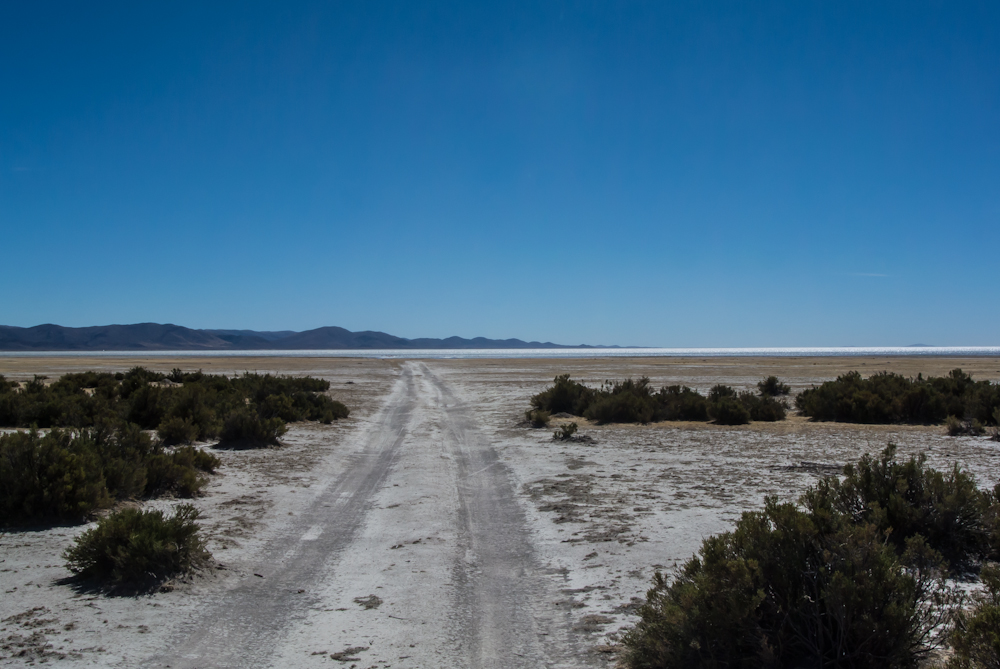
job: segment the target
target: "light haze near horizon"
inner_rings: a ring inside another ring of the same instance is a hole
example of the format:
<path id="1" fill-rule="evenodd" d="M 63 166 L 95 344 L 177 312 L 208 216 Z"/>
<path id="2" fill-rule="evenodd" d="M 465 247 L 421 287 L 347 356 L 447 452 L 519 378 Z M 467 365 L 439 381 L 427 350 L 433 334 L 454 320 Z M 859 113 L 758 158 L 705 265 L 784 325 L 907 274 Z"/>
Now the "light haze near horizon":
<path id="1" fill-rule="evenodd" d="M 676 347 L 1000 345 L 995 256 L 1000 238 L 1000 4 L 984 2 L 620 3 L 143 3 L 37 2 L 0 6 L 0 235 L 4 252 L 0 324 L 81 326 L 153 321 L 199 328 L 302 330 L 328 325 L 414 337 L 477 336 L 556 342 Z"/>

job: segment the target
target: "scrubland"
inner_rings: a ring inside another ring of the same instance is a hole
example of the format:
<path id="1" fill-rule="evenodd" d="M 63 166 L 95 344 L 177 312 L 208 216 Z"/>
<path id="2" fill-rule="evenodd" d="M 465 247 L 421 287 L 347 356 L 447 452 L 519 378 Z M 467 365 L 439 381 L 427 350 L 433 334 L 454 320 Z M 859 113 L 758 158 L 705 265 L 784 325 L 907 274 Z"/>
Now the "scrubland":
<path id="1" fill-rule="evenodd" d="M 168 651 L 194 637 L 193 628 L 216 626 L 237 634 L 220 613 L 219 602 L 252 601 L 258 591 L 287 604 L 286 615 L 262 624 L 272 638 L 253 656 L 261 666 L 323 666 L 346 657 L 359 666 L 486 666 L 491 652 L 507 666 L 606 666 L 623 660 L 621 641 L 635 625 L 656 571 L 668 578 L 712 536 L 733 529 L 743 512 L 763 510 L 766 496 L 787 504 L 845 466 L 894 442 L 899 460 L 925 453 L 926 465 L 947 473 L 956 462 L 985 490 L 1000 481 L 999 447 L 986 436 L 948 436 L 943 425 L 855 424 L 813 421 L 791 410 L 784 420 L 728 426 L 702 419 L 619 423 L 553 412 L 548 429 L 534 429 L 524 419 L 531 400 L 563 373 L 593 388 L 614 380 L 650 378 L 650 387 L 686 386 L 706 397 L 720 383 L 740 392 L 758 393 L 757 383 L 774 374 L 795 393 L 852 371 L 895 371 L 905 376 L 944 376 L 958 366 L 978 380 L 1000 380 L 1000 361 L 993 359 L 713 359 L 471 360 L 199 359 L 196 364 L 216 373 L 253 371 L 312 376 L 330 381 L 328 396 L 350 408 L 350 417 L 328 424 L 291 421 L 279 447 L 245 451 L 215 449 L 209 440 L 194 443 L 221 461 L 196 497 L 167 493 L 150 501 L 122 501 L 126 507 L 171 511 L 189 503 L 196 509 L 211 562 L 149 594 L 113 597 L 74 582 L 61 554 L 94 523 L 12 529 L 0 536 L 2 597 L 0 604 L 0 661 L 13 665 L 61 657 L 67 664 L 186 666 Z M 138 364 L 160 371 L 192 367 L 191 360 L 25 359 L 0 359 L 0 374 L 23 383 L 41 375 L 96 369 L 124 372 Z M 478 506 L 477 489 L 488 499 L 510 495 L 502 520 L 516 553 L 502 553 L 488 540 L 490 516 Z M 342 506 L 340 484 L 363 466 L 378 474 L 370 491 L 350 490 L 356 506 Z M 355 519 L 315 568 L 305 569 L 310 548 L 347 526 L 348 513 Z M 487 604 L 496 587 L 521 597 L 507 614 Z M 567 439 L 553 439 L 552 430 L 574 421 L 579 429 Z M 369 465 L 375 453 L 391 453 L 382 473 Z M 187 650 L 196 655 L 222 642 L 208 638 Z"/>

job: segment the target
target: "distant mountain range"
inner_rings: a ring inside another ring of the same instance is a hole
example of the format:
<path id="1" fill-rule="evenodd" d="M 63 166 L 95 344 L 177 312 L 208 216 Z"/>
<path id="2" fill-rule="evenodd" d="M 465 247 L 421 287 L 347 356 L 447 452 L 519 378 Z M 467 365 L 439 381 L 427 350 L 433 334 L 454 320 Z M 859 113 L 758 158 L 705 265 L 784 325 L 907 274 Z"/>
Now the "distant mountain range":
<path id="1" fill-rule="evenodd" d="M 73 328 L 49 324 L 25 328 L 0 325 L 0 351 L 53 351 L 252 350 L 331 350 L 354 349 L 509 349 L 532 348 L 598 348 L 590 346 L 568 346 L 545 342 L 527 342 L 517 339 L 494 340 L 481 337 L 467 339 L 455 336 L 444 339 L 424 338 L 408 339 L 374 331 L 353 332 L 339 327 L 323 327 L 302 332 L 205 329 L 193 329 L 170 324 L 143 323 L 128 325 L 114 325 Z"/>

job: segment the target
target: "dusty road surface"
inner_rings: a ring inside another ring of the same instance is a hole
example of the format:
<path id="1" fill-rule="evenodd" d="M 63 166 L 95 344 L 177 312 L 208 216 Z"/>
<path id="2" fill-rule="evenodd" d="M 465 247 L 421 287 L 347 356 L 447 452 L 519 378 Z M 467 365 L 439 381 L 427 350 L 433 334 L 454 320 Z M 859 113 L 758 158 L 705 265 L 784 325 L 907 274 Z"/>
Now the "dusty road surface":
<path id="1" fill-rule="evenodd" d="M 1000 478 L 1000 448 L 988 439 L 946 437 L 940 426 L 863 426 L 810 422 L 794 415 L 784 422 L 728 427 L 699 423 L 597 426 L 576 418 L 587 441 L 561 442 L 522 423 L 528 399 L 565 371 L 593 386 L 604 380 L 649 375 L 656 386 L 680 382 L 704 391 L 720 381 L 745 389 L 774 372 L 798 390 L 852 369 L 940 375 L 959 365 L 981 379 L 1000 380 L 1000 359 L 678 359 L 505 360 L 155 359 L 0 360 L 0 372 L 14 378 L 140 364 L 231 373 L 245 369 L 320 376 L 331 381 L 331 395 L 351 407 L 351 418 L 330 425 L 292 424 L 281 449 L 213 452 L 224 462 L 197 500 L 214 563 L 194 577 L 169 583 L 167 590 L 138 597 L 112 597 L 67 583 L 61 552 L 88 526 L 46 527 L 0 533 L 0 666 L 57 661 L 60 666 L 168 667 L 610 667 L 619 632 L 635 622 L 636 607 L 656 570 L 668 571 L 694 553 L 705 536 L 728 529 L 743 510 L 758 508 L 766 494 L 792 501 L 819 477 L 893 441 L 904 455 L 923 451 L 938 469 L 958 462 L 991 488 Z M 143 503 L 163 509 L 185 500 L 160 500 Z"/>
<path id="2" fill-rule="evenodd" d="M 524 515 L 516 501 L 511 478 L 492 447 L 478 433 L 468 410 L 424 363 L 406 363 L 383 409 L 367 430 L 356 436 L 364 443 L 341 476 L 318 489 L 306 509 L 295 515 L 263 550 L 258 571 L 175 632 L 168 651 L 149 658 L 146 665 L 177 667 L 259 667 L 301 662 L 303 643 L 318 657 L 352 648 L 346 655 L 363 655 L 365 665 L 402 661 L 411 666 L 498 667 L 538 667 L 563 665 L 565 645 L 539 642 L 540 634 L 551 636 L 552 621 L 543 614 L 553 596 L 539 572 Z M 435 547 L 439 563 L 433 572 L 397 566 L 395 562 L 382 566 L 372 553 L 395 551 L 391 559 L 414 565 L 403 557 L 424 542 Z M 381 565 L 381 578 L 372 579 L 372 587 L 330 599 L 326 593 L 357 585 L 338 580 L 342 560 L 351 564 L 352 581 L 358 567 Z M 370 631 L 363 644 L 340 626 L 356 627 L 363 611 L 386 618 L 376 640 Z M 346 598 L 352 602 L 346 613 L 328 605 Z M 405 493 L 378 494 L 385 488 L 399 488 L 404 483 Z M 400 502 L 379 506 L 386 496 L 398 497 Z M 408 605 L 393 605 L 402 598 Z"/>

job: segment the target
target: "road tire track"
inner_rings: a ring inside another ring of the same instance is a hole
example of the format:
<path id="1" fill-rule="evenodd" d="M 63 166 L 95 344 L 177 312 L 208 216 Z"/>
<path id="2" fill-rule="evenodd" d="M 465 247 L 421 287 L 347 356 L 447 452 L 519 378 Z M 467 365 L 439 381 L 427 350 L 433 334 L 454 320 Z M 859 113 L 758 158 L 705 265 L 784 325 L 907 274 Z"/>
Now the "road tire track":
<path id="1" fill-rule="evenodd" d="M 329 563 L 353 541 L 369 510 L 372 497 L 380 488 L 392 469 L 400 447 L 407 434 L 417 396 L 411 368 L 405 368 L 386 403 L 365 435 L 366 445 L 342 475 L 317 497 L 308 510 L 289 520 L 289 526 L 266 546 L 259 561 L 264 579 L 251 577 L 228 592 L 197 620 L 185 625 L 169 651 L 148 660 L 145 665 L 194 668 L 209 667 L 265 667 L 283 632 L 311 607 L 318 604 L 314 597 L 298 592 L 323 578 Z"/>
<path id="2" fill-rule="evenodd" d="M 439 399 L 438 404 L 444 416 L 448 446 L 458 469 L 458 477 L 460 556 L 454 568 L 453 579 L 457 586 L 453 606 L 454 638 L 465 666 L 478 669 L 562 666 L 559 656 L 566 650 L 555 632 L 556 624 L 545 610 L 545 603 L 551 603 L 550 580 L 542 575 L 536 561 L 524 514 L 517 501 L 508 470 L 478 430 L 471 410 L 425 365 L 421 364 L 421 372 Z"/>

